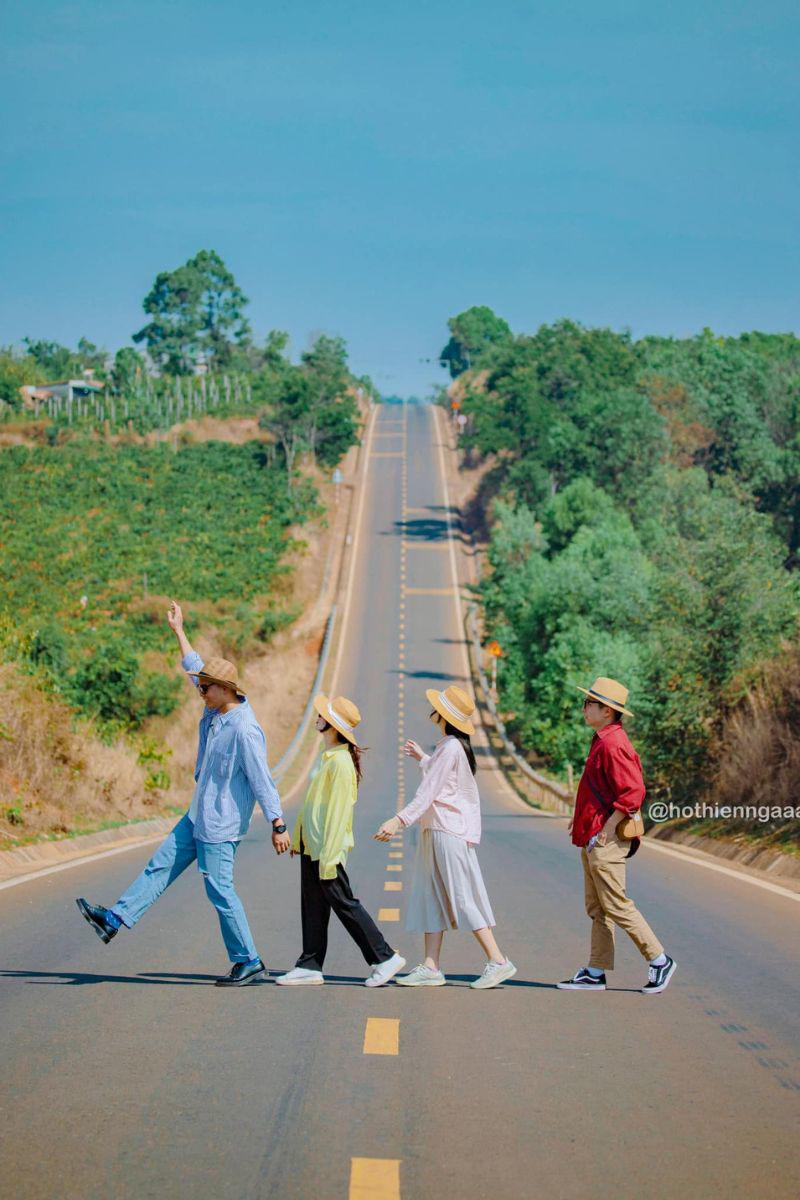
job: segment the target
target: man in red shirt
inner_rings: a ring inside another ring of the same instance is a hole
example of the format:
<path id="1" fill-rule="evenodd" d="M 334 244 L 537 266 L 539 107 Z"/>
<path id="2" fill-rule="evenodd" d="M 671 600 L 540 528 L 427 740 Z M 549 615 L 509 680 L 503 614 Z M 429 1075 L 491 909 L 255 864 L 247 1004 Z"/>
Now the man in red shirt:
<path id="1" fill-rule="evenodd" d="M 580 969 L 573 977 L 557 984 L 563 990 L 606 990 L 606 971 L 614 968 L 614 925 L 626 931 L 649 965 L 648 981 L 641 990 L 646 994 L 658 994 L 666 988 L 677 967 L 626 893 L 625 860 L 638 849 L 639 840 L 621 841 L 616 831 L 621 820 L 640 811 L 645 795 L 641 763 L 622 725 L 622 714 L 634 715 L 627 710 L 628 689 L 613 679 L 598 677 L 589 689 L 579 688 L 586 696 L 583 719 L 595 731 L 578 789 L 573 817 L 569 827 L 573 844 L 580 847 L 584 874 L 586 910 L 592 922 L 589 966 Z"/>

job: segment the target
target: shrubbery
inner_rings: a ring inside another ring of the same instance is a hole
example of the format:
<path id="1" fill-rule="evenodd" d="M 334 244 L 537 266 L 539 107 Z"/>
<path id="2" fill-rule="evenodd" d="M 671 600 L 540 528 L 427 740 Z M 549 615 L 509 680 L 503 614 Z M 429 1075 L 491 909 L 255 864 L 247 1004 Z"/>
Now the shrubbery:
<path id="1" fill-rule="evenodd" d="M 797 636 L 800 593 L 794 572 L 800 538 L 800 442 L 797 423 L 800 341 L 790 337 L 699 338 L 642 340 L 562 322 L 534 335 L 489 342 L 459 383 L 470 425 L 466 440 L 472 454 L 494 455 L 495 522 L 489 548 L 490 574 L 483 586 L 488 631 L 507 651 L 501 667 L 501 703 L 519 742 L 556 768 L 581 761 L 587 745 L 574 686 L 599 674 L 615 676 L 630 685 L 636 717 L 633 735 L 646 758 L 651 786 L 668 785 L 678 798 L 704 791 L 717 768 L 722 725 L 752 684 L 760 663 Z"/>

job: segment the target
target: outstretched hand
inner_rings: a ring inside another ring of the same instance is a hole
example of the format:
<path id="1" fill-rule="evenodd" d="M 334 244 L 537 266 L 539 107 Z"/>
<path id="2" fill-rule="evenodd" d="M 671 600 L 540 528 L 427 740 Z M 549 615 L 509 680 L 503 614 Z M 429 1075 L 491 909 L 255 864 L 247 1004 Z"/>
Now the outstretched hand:
<path id="1" fill-rule="evenodd" d="M 393 817 L 382 824 L 378 830 L 373 836 L 374 840 L 385 842 L 389 841 L 399 830 L 403 828 L 402 823 L 398 817 Z"/>
<path id="2" fill-rule="evenodd" d="M 421 747 L 416 741 L 409 739 L 404 746 L 404 754 L 419 761 L 424 757 L 424 752 Z"/>
<path id="3" fill-rule="evenodd" d="M 170 605 L 167 616 L 168 623 L 171 629 L 176 633 L 183 628 L 183 616 L 181 606 L 177 601 L 173 600 Z"/>

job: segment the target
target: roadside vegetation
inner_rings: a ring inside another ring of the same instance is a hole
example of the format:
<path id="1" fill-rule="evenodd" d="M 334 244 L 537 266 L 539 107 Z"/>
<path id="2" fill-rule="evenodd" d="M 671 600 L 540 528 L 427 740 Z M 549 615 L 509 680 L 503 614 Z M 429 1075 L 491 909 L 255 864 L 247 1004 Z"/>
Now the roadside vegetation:
<path id="1" fill-rule="evenodd" d="M 32 338 L 0 353 L 0 430 L 14 435 L 0 451 L 0 665 L 16 709 L 0 726 L 0 838 L 13 845 L 42 833 L 62 834 L 94 821 L 144 814 L 140 804 L 169 807 L 169 753 L 157 736 L 185 697 L 164 615 L 169 597 L 179 595 L 218 652 L 237 660 L 253 655 L 299 615 L 291 596 L 291 565 L 303 547 L 303 524 L 322 517 L 317 483 L 358 440 L 362 410 L 373 388 L 351 374 L 343 339 L 321 335 L 296 361 L 289 359 L 287 334 L 274 330 L 257 346 L 245 316 L 246 300 L 219 256 L 203 250 L 181 268 L 159 275 L 143 304 L 149 321 L 133 338 L 142 350 L 124 346 L 113 357 L 83 338 L 75 350 Z M 69 380 L 93 383 L 82 396 L 47 396 L 19 390 Z M 226 417 L 238 436 L 225 442 L 223 422 L 206 419 Z"/>
<path id="2" fill-rule="evenodd" d="M 477 307 L 450 321 L 451 338 L 442 355 L 454 380 L 446 402 L 459 401 L 468 421 L 462 442 L 469 461 L 486 468 L 476 508 L 489 529 L 486 574 L 481 589 L 487 636 L 500 642 L 499 699 L 514 737 L 531 760 L 558 773 L 582 761 L 587 746 L 573 686 L 602 673 L 625 680 L 635 698 L 631 733 L 646 763 L 651 797 L 743 803 L 791 803 L 800 793 L 800 762 L 792 749 L 800 733 L 800 700 L 791 668 L 798 660 L 800 520 L 800 341 L 791 335 L 752 334 L 722 339 L 707 330 L 691 339 L 641 338 L 563 321 L 519 337 L 489 309 Z M 796 820 L 737 831 L 795 845 L 800 825 Z"/>

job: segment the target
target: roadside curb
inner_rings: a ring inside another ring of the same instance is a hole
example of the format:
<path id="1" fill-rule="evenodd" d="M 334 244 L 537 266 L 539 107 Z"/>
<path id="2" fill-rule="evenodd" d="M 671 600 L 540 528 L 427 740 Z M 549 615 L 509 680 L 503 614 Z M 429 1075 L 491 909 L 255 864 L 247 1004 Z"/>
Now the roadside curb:
<path id="1" fill-rule="evenodd" d="M 769 879 L 784 886 L 800 890 L 800 858 L 779 851 L 760 849 L 755 846 L 742 846 L 735 843 L 661 826 L 649 830 L 645 840 L 650 844 L 662 844 L 692 856 L 712 857 L 726 863 L 733 868 L 760 878 Z"/>
<path id="2" fill-rule="evenodd" d="M 340 602 L 344 579 L 350 574 L 356 543 L 356 530 L 362 509 L 368 454 L 377 406 L 372 405 L 368 414 L 364 436 L 359 444 L 353 476 L 354 481 L 344 538 L 339 558 L 337 577 L 318 669 L 305 710 L 291 743 L 278 764 L 280 781 L 287 781 L 288 786 L 281 799 L 284 806 L 292 800 L 305 779 L 316 756 L 316 746 L 313 738 L 312 703 L 314 694 L 321 689 L 329 664 L 333 663 L 331 681 L 335 681 L 347 609 Z M 92 833 L 53 841 L 44 841 L 0 852 L 0 890 L 35 877 L 78 864 L 83 860 L 135 848 L 161 838 L 173 828 L 177 816 L 147 819 Z"/>
<path id="3" fill-rule="evenodd" d="M 177 818 L 173 816 L 147 819 L 141 821 L 60 840 L 40 842 L 6 851 L 0 852 L 0 885 L 21 875 L 27 875 L 65 862 L 78 861 L 97 852 L 110 848 L 128 849 L 163 836 L 173 827 Z"/>

